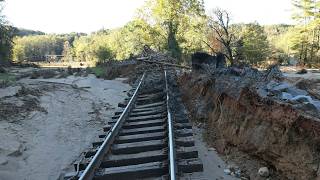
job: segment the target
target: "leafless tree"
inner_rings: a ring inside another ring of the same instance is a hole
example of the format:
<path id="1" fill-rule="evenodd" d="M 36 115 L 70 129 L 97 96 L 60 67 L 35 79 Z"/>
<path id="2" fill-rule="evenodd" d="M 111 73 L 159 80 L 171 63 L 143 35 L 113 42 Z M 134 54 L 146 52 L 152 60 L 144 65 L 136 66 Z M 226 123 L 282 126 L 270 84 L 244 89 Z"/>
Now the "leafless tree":
<path id="1" fill-rule="evenodd" d="M 225 50 L 223 53 L 230 62 L 232 66 L 233 65 L 235 64 L 232 49 L 232 45 L 235 38 L 234 34 L 230 31 L 230 14 L 226 11 L 219 8 L 213 9 L 213 13 L 211 17 L 209 17 L 209 25 L 210 27 L 216 35 L 216 40 L 218 41 L 224 46 Z"/>

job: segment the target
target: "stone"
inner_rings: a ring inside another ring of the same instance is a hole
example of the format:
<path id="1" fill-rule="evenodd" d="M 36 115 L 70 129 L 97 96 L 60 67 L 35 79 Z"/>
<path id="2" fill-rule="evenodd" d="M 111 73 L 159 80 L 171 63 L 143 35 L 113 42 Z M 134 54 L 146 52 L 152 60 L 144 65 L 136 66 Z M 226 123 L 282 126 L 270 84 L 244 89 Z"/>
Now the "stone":
<path id="1" fill-rule="evenodd" d="M 235 171 L 235 177 L 240 178 L 241 176 L 241 170 L 239 169 Z"/>
<path id="2" fill-rule="evenodd" d="M 224 173 L 227 175 L 230 175 L 231 174 L 231 170 L 229 169 L 224 169 Z"/>
<path id="3" fill-rule="evenodd" d="M 282 98 L 281 96 L 282 99 L 287 101 L 288 100 L 292 99 L 294 97 L 290 94 L 285 92 L 282 92 Z"/>
<path id="4" fill-rule="evenodd" d="M 5 157 L 0 157 L 0 165 L 6 165 L 8 163 L 8 159 Z"/>
<path id="5" fill-rule="evenodd" d="M 309 72 L 305 69 L 302 69 L 300 70 L 295 74 L 307 74 Z"/>
<path id="6" fill-rule="evenodd" d="M 280 84 L 275 81 L 271 80 L 266 86 L 267 90 L 269 90 L 279 85 Z"/>
<path id="7" fill-rule="evenodd" d="M 235 171 L 240 169 L 237 165 L 233 164 L 229 164 L 229 166 L 228 164 L 226 168 L 232 170 L 230 171 Z"/>
<path id="8" fill-rule="evenodd" d="M 269 174 L 269 169 L 266 167 L 261 167 L 260 169 L 259 167 L 258 174 L 262 177 L 267 177 L 271 174 Z"/>
<path id="9" fill-rule="evenodd" d="M 310 103 L 313 101 L 311 97 L 309 96 L 299 95 L 294 97 L 290 100 L 295 101 L 297 101 L 301 103 L 309 102 Z"/>
<path id="10" fill-rule="evenodd" d="M 291 85 L 287 83 L 280 83 L 279 85 L 272 88 L 273 91 L 282 91 L 280 92 L 286 91 L 289 87 L 290 89 Z"/>
<path id="11" fill-rule="evenodd" d="M 7 72 L 6 69 L 0 66 L 0 73 L 6 73 Z"/>
<path id="12" fill-rule="evenodd" d="M 268 68 L 265 73 L 266 79 L 267 80 L 269 81 L 273 79 L 282 79 L 284 77 L 278 65 L 273 65 L 269 67 Z"/>
<path id="13" fill-rule="evenodd" d="M 304 110 L 305 111 L 318 111 L 318 109 L 313 103 L 305 102 L 301 104 L 300 108 Z"/>
<path id="14" fill-rule="evenodd" d="M 206 53 L 201 52 L 197 52 L 192 55 L 192 70 L 197 70 L 195 71 L 204 70 L 209 71 L 213 70 L 217 68 L 223 68 L 226 66 L 226 62 L 225 57 L 222 53 L 218 53 L 214 56 L 210 55 Z"/>

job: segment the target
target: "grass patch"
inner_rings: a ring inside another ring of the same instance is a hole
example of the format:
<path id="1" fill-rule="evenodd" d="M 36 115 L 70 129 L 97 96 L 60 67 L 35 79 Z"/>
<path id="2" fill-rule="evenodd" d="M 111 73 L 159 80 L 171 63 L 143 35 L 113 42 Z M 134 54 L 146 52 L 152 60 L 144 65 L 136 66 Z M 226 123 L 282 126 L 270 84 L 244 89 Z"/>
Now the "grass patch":
<path id="1" fill-rule="evenodd" d="M 91 73 L 95 74 L 95 76 L 99 78 L 104 77 L 105 77 L 106 74 L 105 67 L 101 66 L 95 66 L 97 67 L 93 67 L 89 68 Z"/>
<path id="2" fill-rule="evenodd" d="M 8 73 L 0 73 L 0 88 L 6 87 L 14 83 L 16 80 L 15 76 Z"/>

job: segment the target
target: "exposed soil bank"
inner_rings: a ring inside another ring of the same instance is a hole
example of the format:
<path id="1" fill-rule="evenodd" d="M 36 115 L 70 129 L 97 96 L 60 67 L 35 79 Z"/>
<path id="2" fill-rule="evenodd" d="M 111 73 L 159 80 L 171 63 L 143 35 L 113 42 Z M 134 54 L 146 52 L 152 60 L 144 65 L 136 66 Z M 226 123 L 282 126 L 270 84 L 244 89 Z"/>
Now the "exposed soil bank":
<path id="1" fill-rule="evenodd" d="M 281 101 L 273 97 L 263 96 L 263 88 L 256 83 L 257 78 L 265 78 L 263 77 L 254 77 L 260 73 L 257 72 L 250 75 L 250 71 L 247 76 L 243 77 L 226 73 L 211 76 L 195 74 L 185 74 L 180 77 L 179 83 L 183 95 L 183 99 L 188 108 L 193 120 L 204 122 L 206 125 L 208 139 L 216 148 L 218 152 L 227 154 L 236 149 L 248 154 L 253 158 L 262 160 L 270 169 L 277 171 L 271 176 L 277 179 L 315 179 L 319 176 L 320 134 L 320 119 L 316 117 L 318 112 L 313 111 L 309 113 L 309 109 L 296 104 L 294 105 L 287 102 Z M 257 174 L 250 174 L 251 179 L 258 179 Z M 268 84 L 269 80 L 265 82 L 259 81 L 259 83 Z M 265 79 L 269 78 L 267 73 Z M 259 167 L 256 167 L 256 173 Z"/>
<path id="2" fill-rule="evenodd" d="M 8 87 L 0 90 L 0 180 L 57 180 L 63 169 L 68 167 L 86 148 L 90 147 L 95 138 L 100 134 L 99 130 L 105 125 L 114 112 L 118 102 L 122 101 L 126 96 L 126 91 L 131 87 L 127 84 L 121 82 L 125 79 L 111 80 L 107 80 L 97 79 L 93 74 L 86 77 L 80 77 L 70 76 L 66 78 L 57 79 L 53 78 L 43 79 L 22 79 L 17 82 L 15 86 Z"/>

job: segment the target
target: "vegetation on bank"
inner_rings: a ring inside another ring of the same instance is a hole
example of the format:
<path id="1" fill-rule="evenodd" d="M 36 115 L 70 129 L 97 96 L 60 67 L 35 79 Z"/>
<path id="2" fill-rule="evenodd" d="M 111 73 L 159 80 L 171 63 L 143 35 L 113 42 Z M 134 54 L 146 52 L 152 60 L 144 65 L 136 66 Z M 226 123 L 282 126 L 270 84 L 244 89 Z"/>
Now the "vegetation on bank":
<path id="1" fill-rule="evenodd" d="M 0 71 L 0 88 L 5 87 L 6 87 L 12 84 L 16 81 L 16 77 L 15 76 L 8 73 L 1 73 Z"/>
<path id="2" fill-rule="evenodd" d="M 12 53 L 1 55 L 7 57 L 0 60 L 11 59 L 11 54 L 14 61 L 28 61 L 59 60 L 67 62 L 71 61 L 104 62 L 113 59 L 118 60 L 127 59 L 140 53 L 145 44 L 160 52 L 167 52 L 179 59 L 186 59 L 192 52 L 199 51 L 212 53 L 223 52 L 230 63 L 247 63 L 255 65 L 259 65 L 268 61 L 274 61 L 285 64 L 294 59 L 303 65 L 313 66 L 320 63 L 320 18 L 319 14 L 320 0 L 293 0 L 295 7 L 293 18 L 298 22 L 295 26 L 289 25 L 274 25 L 262 26 L 255 22 L 247 24 L 233 24 L 228 12 L 217 8 L 209 15 L 205 13 L 203 0 L 148 0 L 138 11 L 134 19 L 122 27 L 115 29 L 103 29 L 88 35 L 81 33 L 59 34 L 46 34 L 36 31 L 24 30 L 10 34 L 8 29 L 0 32 L 8 41 L 1 46 L 0 52 L 9 52 L 12 48 Z M 5 21 L 1 21 L 1 27 L 8 27 Z M 57 57 L 49 55 L 63 55 L 63 59 L 56 59 Z"/>

